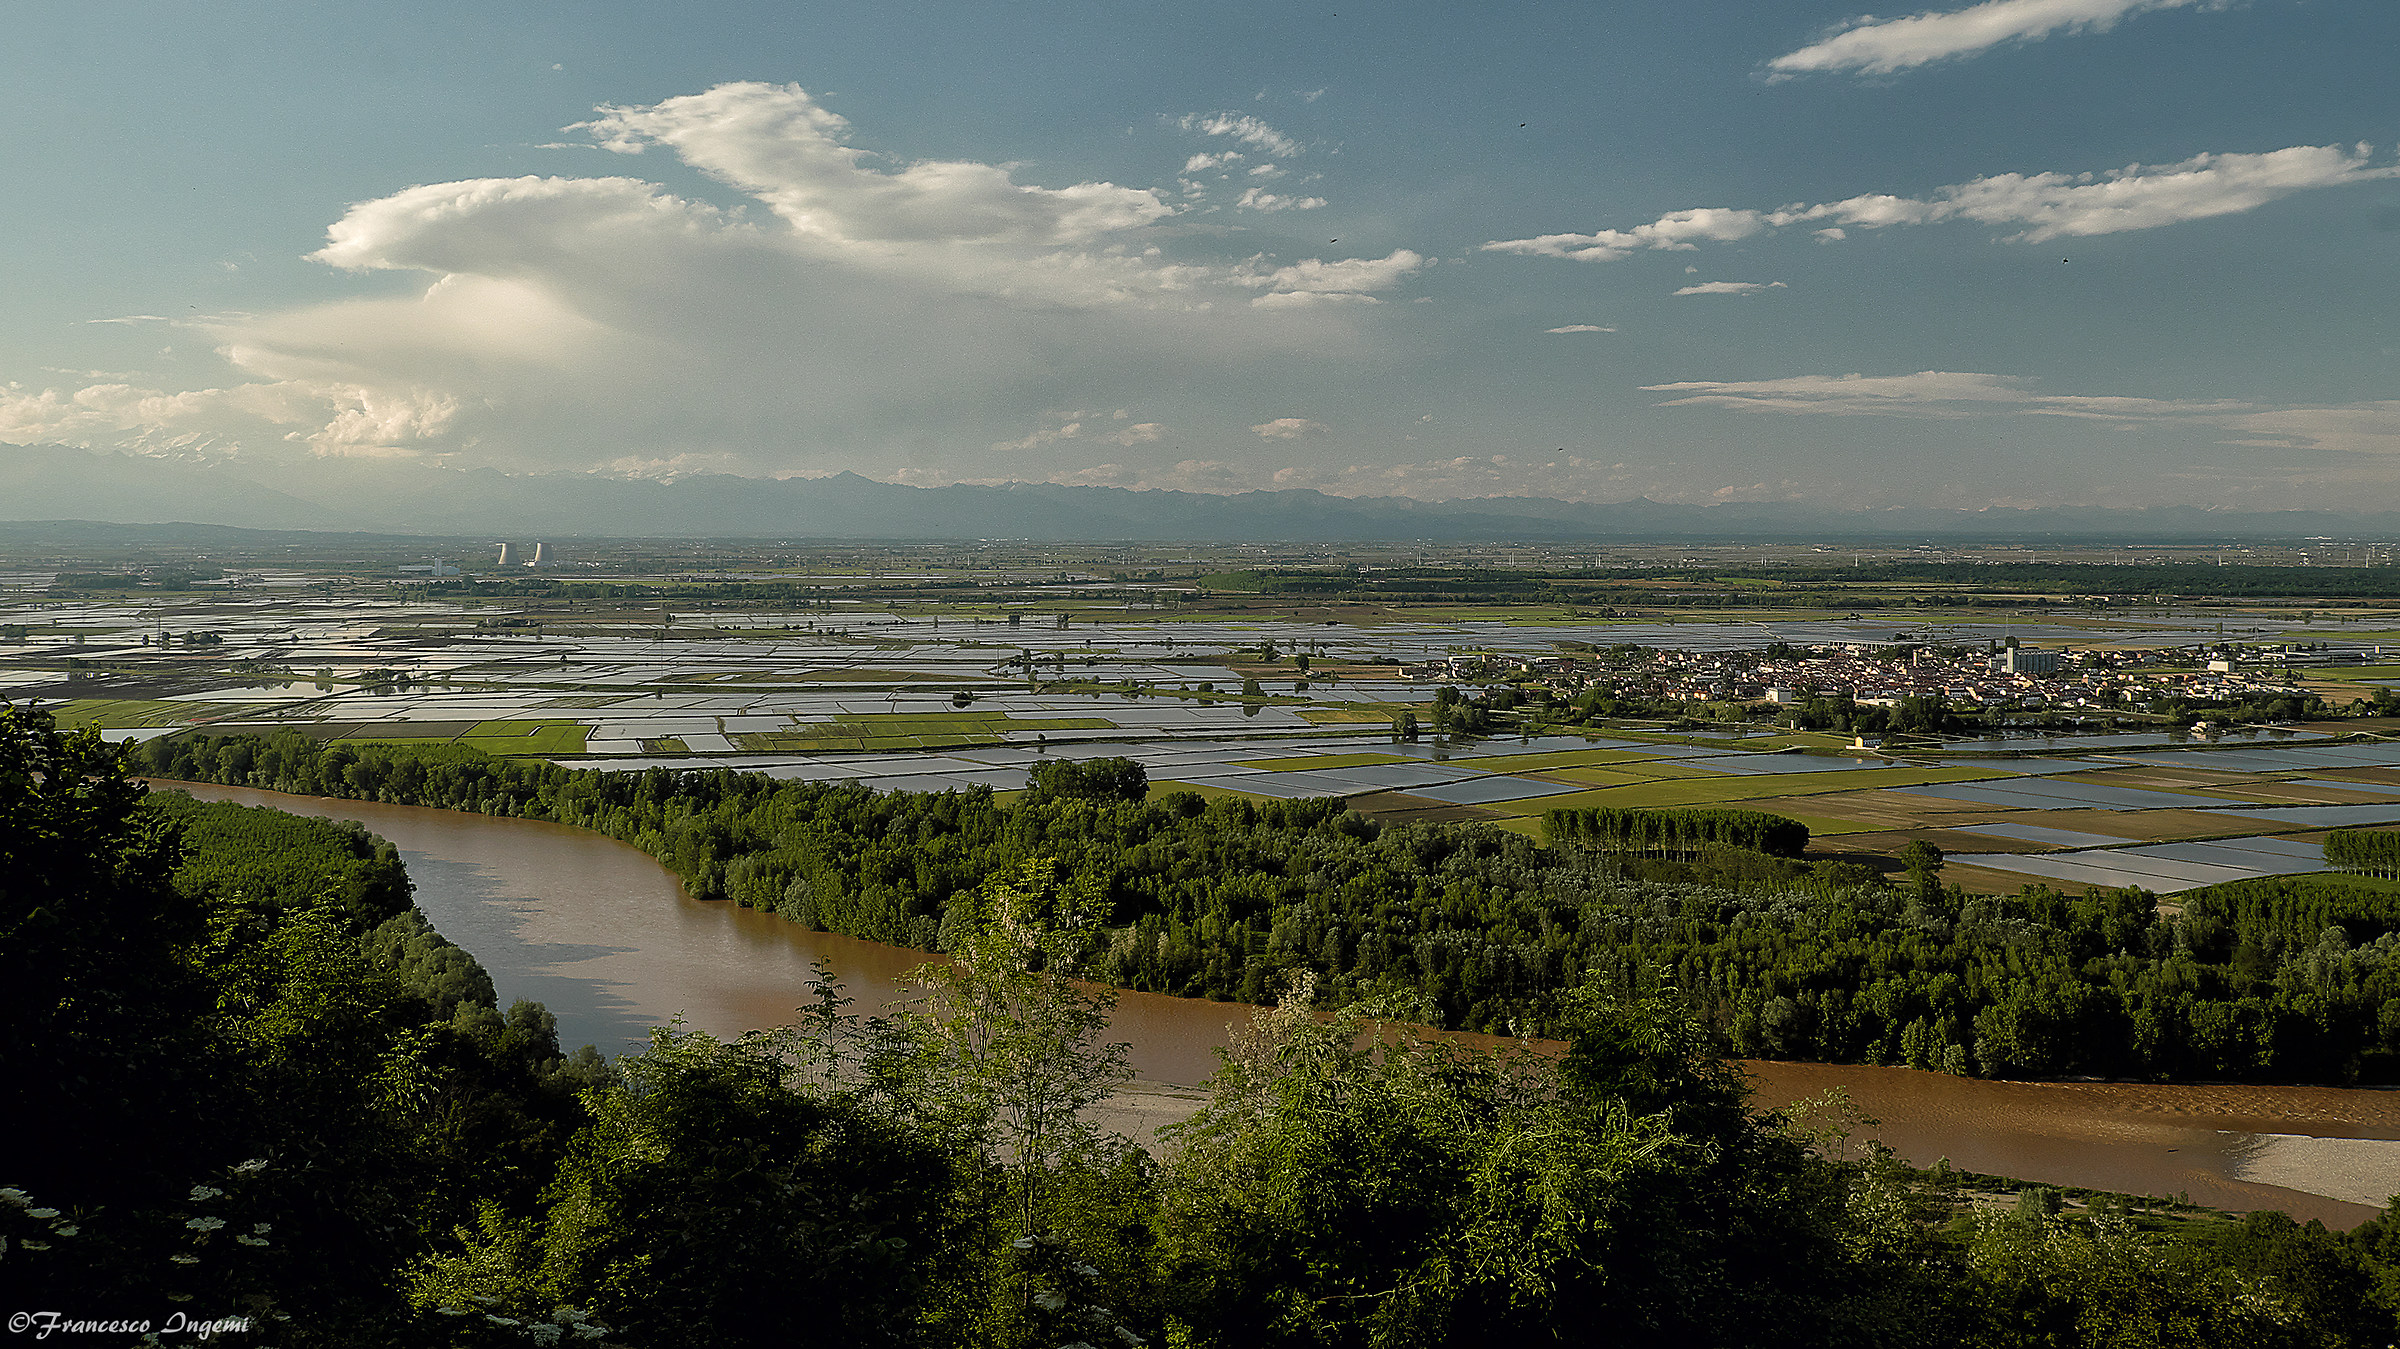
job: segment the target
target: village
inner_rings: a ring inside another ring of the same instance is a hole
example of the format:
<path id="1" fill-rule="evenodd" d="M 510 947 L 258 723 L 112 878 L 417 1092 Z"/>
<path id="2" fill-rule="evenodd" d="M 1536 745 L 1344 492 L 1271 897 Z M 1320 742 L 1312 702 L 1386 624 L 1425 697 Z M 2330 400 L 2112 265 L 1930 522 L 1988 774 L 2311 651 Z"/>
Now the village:
<path id="1" fill-rule="evenodd" d="M 1620 646 L 1574 654 L 1528 658 L 1491 652 L 1462 652 L 1404 667 L 1411 681 L 1475 684 L 1536 681 L 1563 699 L 1603 686 L 1622 696 L 1665 702 L 1799 704 L 1821 698 L 1846 698 L 1861 706 L 1897 707 L 1905 700 L 1938 698 L 1954 707 L 2019 710 L 2128 708 L 2167 698 L 2214 705 L 2308 695 L 2300 672 L 2307 666 L 2379 659 L 2381 647 L 2324 644 L 2248 645 L 2221 643 L 2155 650 L 2104 648 L 2076 650 L 2019 646 L 2011 642 L 1981 648 L 1927 645 L 1826 644 L 1797 646 L 1779 642 L 1751 651 L 1696 651 Z"/>

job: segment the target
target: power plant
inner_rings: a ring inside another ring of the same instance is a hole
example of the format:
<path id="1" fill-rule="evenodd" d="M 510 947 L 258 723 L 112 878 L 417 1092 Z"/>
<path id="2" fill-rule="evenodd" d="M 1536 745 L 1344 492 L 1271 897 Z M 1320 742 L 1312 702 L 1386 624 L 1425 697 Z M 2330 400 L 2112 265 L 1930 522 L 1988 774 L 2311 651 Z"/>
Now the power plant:
<path id="1" fill-rule="evenodd" d="M 498 552 L 497 565 L 504 567 L 518 565 L 515 544 L 507 542 L 503 542 L 498 545 Z"/>
<path id="2" fill-rule="evenodd" d="M 530 558 L 521 557 L 517 543 L 509 542 L 498 543 L 497 565 L 501 567 L 518 567 L 540 568 L 557 565 L 557 560 L 548 554 L 546 543 L 536 541 L 533 545 Z"/>

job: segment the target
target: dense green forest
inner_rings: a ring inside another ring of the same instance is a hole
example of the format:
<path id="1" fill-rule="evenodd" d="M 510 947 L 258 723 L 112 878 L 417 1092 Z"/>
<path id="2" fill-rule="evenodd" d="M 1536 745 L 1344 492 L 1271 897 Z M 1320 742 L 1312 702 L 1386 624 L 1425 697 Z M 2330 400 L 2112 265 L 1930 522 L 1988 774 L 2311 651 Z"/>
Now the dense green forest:
<path id="1" fill-rule="evenodd" d="M 1569 994 L 1595 983 L 1627 997 L 1673 992 L 1725 1050 L 1745 1056 L 1897 1064 L 1990 1076 L 2064 1075 L 2331 1082 L 2400 1081 L 2400 895 L 2333 880 L 2251 882 L 2189 897 L 2177 914 L 2137 890 L 2074 899 L 2034 887 L 2015 897 L 1971 897 L 1933 883 L 1930 865 L 1896 889 L 1841 863 L 1805 864 L 1750 849 L 1712 845 L 1686 861 L 1654 861 L 1566 841 L 1553 848 L 1487 825 L 1380 825 L 1330 800 L 1256 803 L 1171 792 L 1149 800 L 1139 766 L 1121 761 L 1046 765 L 1025 798 L 1004 804 L 987 791 L 876 794 L 853 784 L 794 783 L 725 771 L 606 774 L 453 749 L 328 744 L 285 732 L 269 739 L 178 737 L 144 749 L 146 771 L 169 777 L 549 819 L 602 831 L 652 853 L 702 899 L 726 899 L 825 930 L 932 951 L 954 950 L 983 879 L 1043 856 L 1096 891 L 1107 915 L 1090 952 L 1093 972 L 1122 988 L 1262 1003 L 1301 971 L 1332 1004 L 1407 993 L 1446 1029 L 1560 1033 Z M 1787 848 L 1789 831 L 1746 826 L 1740 837 Z"/>
<path id="2" fill-rule="evenodd" d="M 359 830 L 268 811 L 142 792 L 94 736 L 60 737 L 41 720 L 0 707 L 0 993 L 10 1034 L 0 1038 L 0 1114 L 10 1139 L 0 1177 L 0 1277 L 21 1291 L 16 1307 L 215 1308 L 234 1315 L 237 1288 L 272 1285 L 286 1314 L 327 1325 L 374 1325 L 407 1312 L 392 1275 L 433 1236 L 475 1218 L 481 1204 L 531 1204 L 586 1114 L 577 1093 L 608 1079 L 597 1054 L 561 1055 L 549 1013 L 527 1001 L 499 1011 L 485 972 L 423 922 L 393 850 Z"/>
<path id="3" fill-rule="evenodd" d="M 0 708 L 0 977 L 15 1033 L 0 1042 L 8 1119 L 43 1130 L 0 1174 L 0 1265 L 16 1306 L 60 1309 L 62 1319 L 248 1319 L 218 1342 L 288 1346 L 631 1345 L 1171 1346 L 1192 1349 L 1610 1344 L 1640 1346 L 2376 1346 L 2400 1333 L 2400 1221 L 2388 1214 L 2346 1235 L 2267 1213 L 2232 1222 L 2170 1221 L 2101 1201 L 2070 1214 L 2041 1189 L 1999 1210 L 1956 1203 L 1942 1182 L 1745 1103 L 1740 1082 L 1675 1002 L 1584 987 L 1558 1002 L 1563 1057 L 1372 1035 L 1366 1008 L 1318 1015 L 1306 975 L 1234 1045 L 1199 1114 L 1155 1158 L 1095 1131 L 1076 1111 L 1120 1078 L 1122 1057 L 1101 1041 L 1111 999 L 1061 977 L 1113 937 L 1100 873 L 1038 856 L 990 872 L 949 915 L 955 960 L 929 970 L 918 1011 L 862 1024 L 827 986 L 800 1025 L 727 1043 L 670 1028 L 611 1068 L 558 1056 L 538 1008 L 493 1013 L 479 972 L 406 918 L 407 882 L 387 847 L 352 828 L 143 794 L 96 735 L 58 736 L 43 717 Z M 1051 792 L 1131 786 L 1114 766 L 1046 775 Z M 1142 807 L 1054 796 L 1089 822 Z M 963 798 L 891 798 L 953 810 Z"/>

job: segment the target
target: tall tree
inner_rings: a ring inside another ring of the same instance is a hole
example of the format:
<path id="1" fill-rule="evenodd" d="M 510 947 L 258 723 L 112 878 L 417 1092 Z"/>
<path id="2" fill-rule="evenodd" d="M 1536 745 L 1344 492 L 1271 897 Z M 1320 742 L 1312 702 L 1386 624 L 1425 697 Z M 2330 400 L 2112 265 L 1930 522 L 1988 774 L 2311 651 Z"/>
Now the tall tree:
<path id="1" fill-rule="evenodd" d="M 1126 1044 L 1103 1042 L 1117 995 L 1076 981 L 1106 916 L 1095 886 L 1060 884 L 1055 863 L 1044 857 L 988 882 L 978 899 L 979 920 L 967 927 L 948 961 L 925 964 L 909 976 L 921 995 L 891 1023 L 874 1063 L 879 1078 L 919 1117 L 1007 1161 L 1020 1239 L 1046 1236 L 1044 1193 L 1051 1175 L 1064 1164 L 1098 1159 L 1103 1135 L 1085 1113 L 1129 1078 Z"/>

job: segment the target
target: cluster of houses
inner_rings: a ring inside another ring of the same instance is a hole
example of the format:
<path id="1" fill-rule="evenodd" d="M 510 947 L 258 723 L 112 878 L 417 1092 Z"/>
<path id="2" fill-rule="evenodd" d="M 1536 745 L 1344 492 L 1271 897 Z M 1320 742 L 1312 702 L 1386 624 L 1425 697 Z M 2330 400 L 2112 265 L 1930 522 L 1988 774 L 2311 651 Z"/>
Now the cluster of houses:
<path id="1" fill-rule="evenodd" d="M 1620 695 L 1656 701 L 1802 703 L 1814 698 L 1848 697 L 1860 705 L 1893 706 L 1910 697 L 1939 697 L 1952 705 L 2012 708 L 2113 707 L 2174 695 L 2208 703 L 2301 693 L 2291 666 L 2336 658 L 2375 659 L 2366 652 L 2210 646 L 2154 650 L 2063 650 L 2012 646 L 1993 652 L 1852 645 L 1778 646 L 1761 650 L 1718 652 L 1651 649 L 1607 657 L 1563 655 L 1528 658 L 1487 652 L 1456 654 L 1404 667 L 1408 679 L 1466 685 L 1537 682 L 1568 699 L 1595 685 L 1611 685 Z"/>

